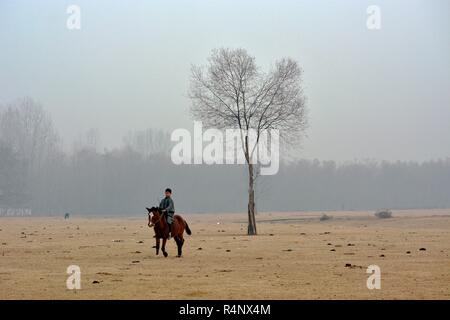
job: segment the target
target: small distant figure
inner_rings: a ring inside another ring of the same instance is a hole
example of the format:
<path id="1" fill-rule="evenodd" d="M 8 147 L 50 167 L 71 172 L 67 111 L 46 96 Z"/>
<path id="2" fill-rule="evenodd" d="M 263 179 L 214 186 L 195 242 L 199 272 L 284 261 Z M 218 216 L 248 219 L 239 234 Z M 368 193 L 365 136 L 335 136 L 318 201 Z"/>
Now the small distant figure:
<path id="1" fill-rule="evenodd" d="M 64 218 L 65 220 L 69 219 L 70 215 L 69 213 L 65 213 Z"/>

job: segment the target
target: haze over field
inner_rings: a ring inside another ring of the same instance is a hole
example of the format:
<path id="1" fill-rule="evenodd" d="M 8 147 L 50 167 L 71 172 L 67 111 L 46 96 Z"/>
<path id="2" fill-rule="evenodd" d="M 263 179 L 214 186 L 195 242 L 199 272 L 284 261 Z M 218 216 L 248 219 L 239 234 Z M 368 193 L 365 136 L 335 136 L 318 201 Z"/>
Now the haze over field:
<path id="1" fill-rule="evenodd" d="M 450 44 L 448 40 L 450 3 L 446 0 L 376 1 L 382 13 L 381 30 L 371 31 L 366 28 L 367 8 L 373 1 L 350 0 L 337 2 L 323 1 L 255 1 L 136 1 L 132 4 L 116 1 L 74 1 L 81 8 L 81 30 L 68 30 L 66 26 L 68 2 L 40 1 L 0 1 L 0 104 L 5 104 L 27 95 L 43 104 L 52 116 L 67 151 L 88 129 L 98 129 L 100 150 L 121 146 L 123 136 L 131 130 L 142 130 L 150 127 L 171 130 L 179 127 L 192 128 L 188 110 L 190 102 L 187 96 L 190 65 L 204 63 L 212 48 L 223 47 L 243 47 L 256 57 L 258 64 L 267 69 L 276 59 L 287 56 L 297 60 L 304 70 L 305 93 L 308 99 L 310 127 L 299 154 L 302 158 L 344 161 L 356 159 L 399 160 L 427 160 L 450 157 L 450 58 Z"/>
<path id="2" fill-rule="evenodd" d="M 291 57 L 301 66 L 309 126 L 300 142 L 280 154 L 282 161 L 278 175 L 259 177 L 256 189 L 257 211 L 346 210 L 389 208 L 450 208 L 450 45 L 448 38 L 450 5 L 448 1 L 377 1 L 381 14 L 381 30 L 369 30 L 366 25 L 368 1 L 240 1 L 155 1 L 149 2 L 77 1 L 81 14 L 81 30 L 70 30 L 66 27 L 68 2 L 38 1 L 0 1 L 0 208 L 31 208 L 34 214 L 59 215 L 64 213 L 121 215 L 140 213 L 145 206 L 155 204 L 166 186 L 173 187 L 177 210 L 188 212 L 241 212 L 246 210 L 246 170 L 244 166 L 174 166 L 170 158 L 170 134 L 174 128 L 192 128 L 193 120 L 189 114 L 190 100 L 188 96 L 191 64 L 202 65 L 215 47 L 245 48 L 263 70 L 268 70 L 281 57 Z"/>

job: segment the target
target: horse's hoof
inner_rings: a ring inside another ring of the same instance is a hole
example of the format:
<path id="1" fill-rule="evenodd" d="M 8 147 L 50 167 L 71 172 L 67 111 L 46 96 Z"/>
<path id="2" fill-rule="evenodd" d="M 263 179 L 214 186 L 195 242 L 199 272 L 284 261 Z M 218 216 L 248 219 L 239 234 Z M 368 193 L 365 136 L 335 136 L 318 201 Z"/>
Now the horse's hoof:
<path id="1" fill-rule="evenodd" d="M 156 252 L 156 255 L 159 255 L 159 252 Z"/>
<path id="2" fill-rule="evenodd" d="M 177 255 L 177 258 L 181 258 L 182 256 L 181 255 Z"/>
<path id="3" fill-rule="evenodd" d="M 167 257 L 168 256 L 167 252 L 163 252 L 164 257 Z"/>

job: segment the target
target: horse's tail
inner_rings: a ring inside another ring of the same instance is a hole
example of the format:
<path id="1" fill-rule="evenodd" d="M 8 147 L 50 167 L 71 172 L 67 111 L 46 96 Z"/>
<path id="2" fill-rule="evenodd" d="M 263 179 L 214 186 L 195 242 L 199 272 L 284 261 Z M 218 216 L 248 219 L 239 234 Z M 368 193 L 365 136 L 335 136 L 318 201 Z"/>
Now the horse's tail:
<path id="1" fill-rule="evenodd" d="M 192 233 L 189 227 L 187 222 L 185 221 L 187 220 L 184 220 L 186 231 L 188 235 L 191 235 Z"/>

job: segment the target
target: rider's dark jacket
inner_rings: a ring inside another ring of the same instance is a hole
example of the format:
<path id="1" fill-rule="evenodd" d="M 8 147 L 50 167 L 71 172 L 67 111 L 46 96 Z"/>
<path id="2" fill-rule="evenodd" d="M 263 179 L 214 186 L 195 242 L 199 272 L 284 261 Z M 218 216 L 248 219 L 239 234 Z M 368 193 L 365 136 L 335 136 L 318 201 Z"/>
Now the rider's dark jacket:
<path id="1" fill-rule="evenodd" d="M 170 225 L 172 223 L 174 214 L 175 212 L 174 203 L 171 197 L 166 197 L 160 201 L 160 208 L 166 216 L 167 221 Z"/>

